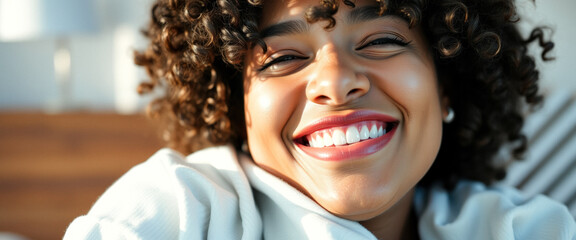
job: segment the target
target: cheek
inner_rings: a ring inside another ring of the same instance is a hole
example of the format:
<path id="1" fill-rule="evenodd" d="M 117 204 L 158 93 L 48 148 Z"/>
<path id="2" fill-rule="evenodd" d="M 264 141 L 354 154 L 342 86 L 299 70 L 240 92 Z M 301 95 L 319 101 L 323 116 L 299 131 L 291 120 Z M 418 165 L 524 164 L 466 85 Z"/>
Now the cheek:
<path id="1" fill-rule="evenodd" d="M 379 87 L 392 101 L 402 113 L 403 119 L 403 132 L 405 136 L 403 144 L 410 151 L 402 152 L 404 158 L 420 161 L 423 171 L 435 159 L 442 139 L 442 112 L 436 74 L 433 64 L 421 59 L 417 59 L 406 57 L 400 61 L 392 62 L 378 71 L 383 77 Z M 412 151 L 417 148 L 419 151 Z"/>
<path id="2" fill-rule="evenodd" d="M 271 139 L 272 133 L 276 131 L 275 128 L 276 123 L 272 117 L 274 114 L 274 105 L 275 103 L 272 95 L 262 89 L 257 85 L 252 85 L 245 93 L 244 97 L 245 105 L 245 114 L 247 139 L 249 150 L 255 159 L 271 159 L 270 156 L 271 153 L 267 151 L 268 148 L 264 147 L 267 139 Z"/>
<path id="3" fill-rule="evenodd" d="M 259 129 L 265 128 L 269 128 L 269 124 L 270 125 L 274 125 L 274 121 L 271 117 L 274 113 L 275 100 L 270 92 L 266 91 L 258 86 L 252 86 L 245 94 L 244 98 L 245 106 L 246 126 L 249 132 L 253 132 Z M 267 123 L 267 125 L 262 125 L 262 123 Z"/>
<path id="4" fill-rule="evenodd" d="M 411 166 L 412 170 L 425 174 L 435 159 L 440 147 L 442 136 L 442 113 L 438 88 L 436 74 L 433 68 L 428 67 L 424 64 L 420 64 L 410 71 L 405 73 L 402 78 L 402 82 L 397 84 L 397 88 L 400 95 L 397 96 L 405 110 L 405 116 L 406 124 L 405 129 L 407 136 L 408 145 L 413 149 L 419 150 L 408 155 L 419 163 L 414 166 Z"/>
<path id="5" fill-rule="evenodd" d="M 432 104 L 435 104 L 440 101 L 437 83 L 436 73 L 433 67 L 418 60 L 410 59 L 407 64 L 405 60 L 403 64 L 392 65 L 388 70 L 391 71 L 394 76 L 392 76 L 393 81 L 390 81 L 390 87 L 394 93 L 392 93 L 398 100 L 399 103 L 405 107 L 407 111 L 414 111 L 423 110 L 421 104 L 428 106 Z"/>
<path id="6" fill-rule="evenodd" d="M 267 138 L 263 140 L 282 137 L 282 132 L 290 118 L 292 113 L 295 100 L 294 94 L 290 94 L 290 89 L 280 83 L 260 81 L 256 79 L 245 93 L 245 112 L 247 129 L 249 137 L 256 138 Z"/>
<path id="7" fill-rule="evenodd" d="M 254 161 L 260 166 L 273 172 L 283 179 L 287 176 L 292 176 L 292 162 L 289 157 L 288 146 L 290 138 L 286 137 L 290 133 L 285 129 L 290 129 L 288 126 L 292 119 L 297 118 L 294 114 L 297 103 L 295 96 L 291 93 L 290 89 L 276 83 L 255 81 L 245 93 L 244 97 L 245 103 L 246 128 L 248 147 Z"/>
<path id="8" fill-rule="evenodd" d="M 421 126 L 434 126 L 438 125 L 437 119 L 441 125 L 441 107 L 437 79 L 434 65 L 431 59 L 424 57 L 419 57 L 414 54 L 407 54 L 384 64 L 373 73 L 376 79 L 375 83 L 380 91 L 387 95 L 401 112 L 407 123 L 417 123 Z"/>

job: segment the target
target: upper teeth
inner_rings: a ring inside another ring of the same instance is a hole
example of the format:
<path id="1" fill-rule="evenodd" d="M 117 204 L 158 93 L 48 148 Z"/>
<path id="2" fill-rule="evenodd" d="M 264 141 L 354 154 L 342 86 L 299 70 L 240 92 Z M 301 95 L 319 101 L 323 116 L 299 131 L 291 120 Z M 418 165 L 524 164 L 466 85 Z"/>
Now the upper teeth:
<path id="1" fill-rule="evenodd" d="M 384 123 L 375 121 L 370 121 L 343 127 L 339 127 L 317 131 L 307 136 L 307 139 L 311 147 L 320 148 L 320 147 L 339 146 L 355 143 L 371 138 L 376 138 L 384 135 L 386 132 L 385 128 L 383 127 Z"/>

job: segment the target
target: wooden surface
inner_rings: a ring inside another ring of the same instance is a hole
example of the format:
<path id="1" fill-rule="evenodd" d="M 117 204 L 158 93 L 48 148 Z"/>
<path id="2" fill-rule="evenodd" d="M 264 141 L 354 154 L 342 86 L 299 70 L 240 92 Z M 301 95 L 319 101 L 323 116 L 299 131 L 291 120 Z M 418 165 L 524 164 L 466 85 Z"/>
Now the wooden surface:
<path id="1" fill-rule="evenodd" d="M 67 226 L 75 217 L 86 213 L 101 193 L 120 176 L 133 166 L 145 160 L 162 146 L 153 124 L 142 115 L 125 116 L 112 114 L 74 114 L 52 115 L 25 113 L 0 113 L 0 232 L 16 233 L 31 239 L 61 239 Z"/>

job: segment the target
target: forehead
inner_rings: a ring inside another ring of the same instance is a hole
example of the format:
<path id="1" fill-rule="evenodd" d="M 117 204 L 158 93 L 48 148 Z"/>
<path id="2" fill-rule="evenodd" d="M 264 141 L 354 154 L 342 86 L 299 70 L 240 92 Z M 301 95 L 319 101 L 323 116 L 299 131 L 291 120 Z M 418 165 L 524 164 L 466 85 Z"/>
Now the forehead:
<path id="1" fill-rule="evenodd" d="M 318 1 L 302 0 L 269 0 L 264 2 L 262 14 L 259 20 L 259 25 L 262 27 L 266 27 L 271 24 L 301 17 L 304 17 L 304 11 L 310 7 L 318 3 Z"/>
<path id="2" fill-rule="evenodd" d="M 259 20 L 259 24 L 262 29 L 272 24 L 290 20 L 301 20 L 305 19 L 306 11 L 315 6 L 319 6 L 321 1 L 315 0 L 268 0 L 264 1 L 262 14 Z M 358 0 L 353 2 L 357 6 L 375 5 L 377 4 L 375 0 Z M 335 17 L 341 13 L 343 9 L 349 9 L 349 6 L 344 5 L 341 0 L 334 0 L 335 2 L 340 3 L 340 8 Z"/>

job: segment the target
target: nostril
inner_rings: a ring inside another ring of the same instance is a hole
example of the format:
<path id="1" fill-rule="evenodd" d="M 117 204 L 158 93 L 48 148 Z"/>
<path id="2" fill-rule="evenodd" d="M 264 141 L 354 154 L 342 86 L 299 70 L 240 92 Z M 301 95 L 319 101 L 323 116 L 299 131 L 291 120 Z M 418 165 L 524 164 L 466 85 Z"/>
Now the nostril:
<path id="1" fill-rule="evenodd" d="M 351 95 L 353 95 L 359 92 L 360 91 L 362 90 L 359 89 L 353 89 L 349 91 L 348 93 L 349 97 Z"/>
<path id="2" fill-rule="evenodd" d="M 358 97 L 359 97 L 365 94 L 367 92 L 363 89 L 359 88 L 355 88 L 355 89 L 350 90 L 347 95 L 348 98 L 353 97 L 351 98 Z"/>
<path id="3" fill-rule="evenodd" d="M 328 102 L 330 99 L 330 98 L 324 95 L 320 95 L 322 96 L 318 96 L 315 98 L 315 102 L 319 103 L 323 103 L 323 104 Z"/>

